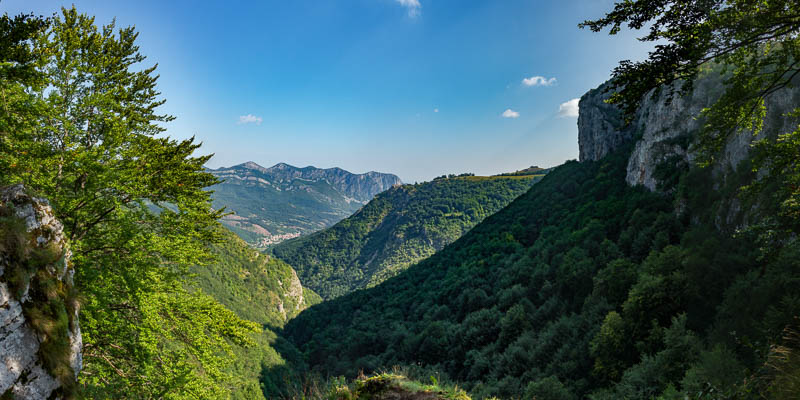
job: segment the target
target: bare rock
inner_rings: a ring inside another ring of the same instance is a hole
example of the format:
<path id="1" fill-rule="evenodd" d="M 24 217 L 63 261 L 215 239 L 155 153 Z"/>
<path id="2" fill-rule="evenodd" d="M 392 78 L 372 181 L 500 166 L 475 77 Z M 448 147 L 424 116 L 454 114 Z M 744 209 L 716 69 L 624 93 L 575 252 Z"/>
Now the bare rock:
<path id="1" fill-rule="evenodd" d="M 67 385 L 48 371 L 39 356 L 40 347 L 45 339 L 25 317 L 25 309 L 42 300 L 31 297 L 28 291 L 39 277 L 34 273 L 28 282 L 19 282 L 19 278 L 12 284 L 10 272 L 17 268 L 24 268 L 14 254 L 4 254 L 0 247 L 0 394 L 9 395 L 17 399 L 45 399 L 57 397 L 58 389 Z M 30 196 L 21 184 L 0 189 L 0 207 L 7 218 L 17 218 L 24 223 L 24 234 L 28 239 L 24 246 L 30 246 L 31 251 L 39 249 L 57 249 L 63 255 L 58 261 L 39 267 L 45 270 L 45 277 L 57 279 L 69 287 L 73 285 L 72 278 L 73 272 L 70 262 L 70 252 L 63 234 L 63 226 L 55 217 L 51 208 L 46 200 Z M 70 323 L 65 334 L 69 338 L 68 359 L 74 375 L 70 379 L 75 380 L 82 367 L 82 340 L 76 308 L 69 315 Z M 11 235 L 14 228 L 0 221 L 0 229 Z"/>
<path id="2" fill-rule="evenodd" d="M 701 111 L 715 103 L 724 90 L 723 77 L 714 70 L 701 74 L 694 83 L 692 92 L 682 96 L 677 94 L 670 99 L 666 88 L 658 93 L 652 92 L 644 97 L 632 122 L 624 125 L 619 109 L 604 102 L 610 94 L 604 91 L 609 86 L 608 82 L 584 95 L 579 104 L 579 141 L 581 161 L 597 161 L 627 142 L 636 139 L 635 144 L 627 165 L 626 181 L 631 186 L 642 185 L 652 191 L 656 190 L 658 182 L 654 175 L 658 165 L 665 162 L 680 162 L 691 164 L 698 154 L 692 144 L 703 125 Z M 798 122 L 792 118 L 786 118 L 786 114 L 800 103 L 800 91 L 797 86 L 776 91 L 766 99 L 767 113 L 762 134 L 771 136 L 792 131 Z M 730 138 L 715 168 L 715 172 L 723 172 L 735 168 L 749 156 L 752 143 L 757 138 L 752 131 L 743 130 Z"/>
<path id="3" fill-rule="evenodd" d="M 633 128 L 625 126 L 623 115 L 618 108 L 605 102 L 611 94 L 606 90 L 610 87 L 608 82 L 595 89 L 591 90 L 582 96 L 579 102 L 578 130 L 579 134 L 579 161 L 594 161 L 599 160 L 632 138 Z"/>

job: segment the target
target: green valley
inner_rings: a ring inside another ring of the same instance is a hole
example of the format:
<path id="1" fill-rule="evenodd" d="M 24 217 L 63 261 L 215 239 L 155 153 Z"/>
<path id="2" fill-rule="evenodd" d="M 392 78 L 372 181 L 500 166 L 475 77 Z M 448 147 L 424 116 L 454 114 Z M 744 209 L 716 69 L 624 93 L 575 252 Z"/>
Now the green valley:
<path id="1" fill-rule="evenodd" d="M 396 186 L 380 194 L 352 216 L 323 231 L 284 242 L 273 249 L 274 254 L 296 268 L 303 284 L 327 299 L 343 295 L 357 289 L 374 286 L 398 274 L 411 265 L 435 253 L 454 241 L 485 218 L 502 208 L 544 176 L 543 170 L 536 170 L 536 175 L 481 177 L 469 175 L 442 177 L 420 184 Z"/>
<path id="2" fill-rule="evenodd" d="M 592 0 L 479 2 L 416 0 L 337 2 L 194 2 L 193 7 L 161 1 L 109 2 L 74 0 L 92 13 L 56 2 L 0 1 L 0 256 L 0 400 L 94 399 L 237 400 L 798 400 L 800 393 L 800 2 L 793 0 L 618 0 L 597 20 L 578 21 L 609 6 Z M 248 159 L 270 159 L 343 166 L 358 171 L 390 170 L 421 183 L 403 184 L 397 175 L 277 164 L 267 169 L 253 162 L 213 169 Z M 583 43 L 574 26 L 619 36 Z M 148 28 L 119 27 L 113 15 Z M 487 176 L 440 174 L 454 170 L 478 171 Z M 178 92 L 168 106 L 160 90 Z"/>
<path id="3" fill-rule="evenodd" d="M 309 306 L 321 302 L 320 297 L 309 289 L 302 286 L 293 267 L 275 258 L 252 249 L 241 239 L 226 229 L 222 228 L 223 240 L 217 244 L 212 245 L 212 252 L 215 258 L 213 263 L 196 269 L 196 282 L 198 287 L 241 317 L 271 327 L 281 327 L 287 321 Z"/>

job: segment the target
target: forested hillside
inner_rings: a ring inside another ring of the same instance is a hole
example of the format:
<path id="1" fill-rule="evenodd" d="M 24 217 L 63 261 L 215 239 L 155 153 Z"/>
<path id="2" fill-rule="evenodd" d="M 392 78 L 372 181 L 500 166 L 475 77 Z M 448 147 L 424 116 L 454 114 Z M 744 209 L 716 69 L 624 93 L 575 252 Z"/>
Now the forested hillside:
<path id="1" fill-rule="evenodd" d="M 279 327 L 309 306 L 320 302 L 319 296 L 309 289 L 302 287 L 297 275 L 291 266 L 275 258 L 252 249 L 241 239 L 222 227 L 223 240 L 211 247 L 216 260 L 210 265 L 200 267 L 196 270 L 198 286 L 206 293 L 210 295 L 243 318 L 273 327 Z"/>
<path id="2" fill-rule="evenodd" d="M 253 249 L 231 232 L 220 227 L 223 240 L 211 247 L 216 260 L 211 264 L 196 268 L 196 286 L 243 319 L 256 322 L 264 328 L 263 332 L 254 336 L 254 346 L 233 346 L 233 362 L 228 371 L 234 378 L 230 398 L 246 400 L 264 398 L 260 380 L 262 368 L 277 368 L 286 362 L 274 348 L 277 337 L 273 331 L 308 307 L 321 301 L 320 297 L 308 289 L 302 287 L 294 270 L 287 264 Z"/>
<path id="3" fill-rule="evenodd" d="M 371 287 L 399 273 L 412 264 L 419 261 L 450 244 L 486 217 L 499 210 L 525 191 L 545 174 L 540 170 L 535 170 L 539 174 L 502 177 L 452 176 L 439 178 L 427 183 L 398 186 L 380 194 L 352 216 L 325 230 L 282 243 L 273 249 L 274 254 L 296 268 L 302 282 L 325 298 L 333 298 L 361 288 Z"/>
<path id="4" fill-rule="evenodd" d="M 767 374 L 762 367 L 771 344 L 779 343 L 783 330 L 799 312 L 797 297 L 799 247 L 795 239 L 765 258 L 750 234 L 735 235 L 716 229 L 716 207 L 727 204 L 727 196 L 736 195 L 736 181 L 713 194 L 703 190 L 714 182 L 707 169 L 684 172 L 673 196 L 657 194 L 625 184 L 625 169 L 629 148 L 597 162 L 571 162 L 555 169 L 529 191 L 449 247 L 378 286 L 317 305 L 299 315 L 286 326 L 285 335 L 303 351 L 313 369 L 326 374 L 353 374 L 360 369 L 373 370 L 397 364 L 419 364 L 440 370 L 478 396 L 561 398 L 643 398 L 674 393 L 699 393 L 711 388 L 733 394 L 748 376 Z M 682 204 L 682 212 L 675 214 L 675 205 Z"/>
<path id="5" fill-rule="evenodd" d="M 266 168 L 252 162 L 209 171 L 222 181 L 213 187 L 213 206 L 218 209 L 224 208 L 231 213 L 223 216 L 222 223 L 250 244 L 262 249 L 285 240 L 326 228 L 347 217 L 371 200 L 375 195 L 401 182 L 396 175 L 373 172 L 354 174 L 339 168 L 322 169 L 313 167 L 299 168 L 283 163 Z"/>

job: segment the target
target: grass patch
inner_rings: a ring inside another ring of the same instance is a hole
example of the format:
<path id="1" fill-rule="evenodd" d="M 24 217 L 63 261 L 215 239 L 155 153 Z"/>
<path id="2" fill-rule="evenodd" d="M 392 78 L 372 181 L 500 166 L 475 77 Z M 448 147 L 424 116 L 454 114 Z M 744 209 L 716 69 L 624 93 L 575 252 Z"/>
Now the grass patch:
<path id="1" fill-rule="evenodd" d="M 393 372 L 384 372 L 368 377 L 362 376 L 349 384 L 341 377 L 330 381 L 325 396 L 316 397 L 331 400 L 386 400 L 399 399 L 422 400 L 471 400 L 468 394 L 456 385 L 441 385 L 436 378 L 431 375 L 431 383 L 425 383 L 410 379 L 397 370 Z"/>

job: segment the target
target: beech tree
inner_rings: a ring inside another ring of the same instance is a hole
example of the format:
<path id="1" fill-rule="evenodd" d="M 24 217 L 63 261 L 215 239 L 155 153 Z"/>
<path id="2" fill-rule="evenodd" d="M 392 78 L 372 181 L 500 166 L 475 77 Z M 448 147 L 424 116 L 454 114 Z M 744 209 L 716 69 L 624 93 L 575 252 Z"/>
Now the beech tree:
<path id="1" fill-rule="evenodd" d="M 174 140 L 164 135 L 164 124 L 174 119 L 157 111 L 164 102 L 157 89 L 156 66 L 142 66 L 145 60 L 136 43 L 138 33 L 131 27 L 118 29 L 114 23 L 98 27 L 93 18 L 80 13 L 73 7 L 50 19 L 31 16 L 2 17 L 0 83 L 5 102 L 0 120 L 1 184 L 22 183 L 51 202 L 70 242 L 82 306 L 79 317 L 83 333 L 85 366 L 79 377 L 81 394 L 91 398 L 219 398 L 227 396 L 228 376 L 223 372 L 230 359 L 230 343 L 247 344 L 259 326 L 244 320 L 192 287 L 191 267 L 210 261 L 209 244 L 219 240 L 219 211 L 212 210 L 208 187 L 218 182 L 202 168 L 210 156 L 193 156 L 200 145 L 192 139 Z"/>

